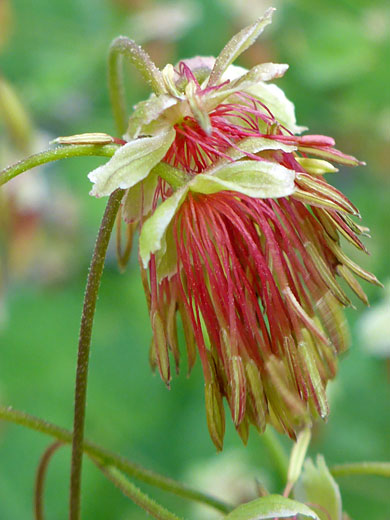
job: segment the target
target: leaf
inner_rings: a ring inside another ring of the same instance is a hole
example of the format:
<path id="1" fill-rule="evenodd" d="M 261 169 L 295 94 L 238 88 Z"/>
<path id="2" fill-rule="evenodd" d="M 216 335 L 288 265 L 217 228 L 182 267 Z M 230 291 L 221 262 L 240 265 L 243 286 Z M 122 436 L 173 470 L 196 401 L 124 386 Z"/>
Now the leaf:
<path id="1" fill-rule="evenodd" d="M 173 231 L 173 223 L 172 221 L 168 224 L 161 241 L 161 248 L 155 252 L 156 262 L 156 273 L 158 282 L 165 278 L 171 278 L 177 271 L 177 251 Z"/>
<path id="2" fill-rule="evenodd" d="M 316 466 L 311 459 L 306 460 L 304 466 L 304 470 L 294 489 L 294 495 L 296 499 L 311 503 L 312 508 L 316 511 L 320 520 L 342 520 L 342 508 L 340 492 L 337 484 L 327 468 L 324 458 L 318 454 L 316 461 Z"/>
<path id="3" fill-rule="evenodd" d="M 277 140 L 263 137 L 250 137 L 240 141 L 238 145 L 234 148 L 229 148 L 225 153 L 229 156 L 231 160 L 237 160 L 242 158 L 249 154 L 256 154 L 265 150 L 280 150 L 287 153 L 291 153 L 298 149 L 297 147 L 292 145 L 288 145 Z M 218 162 L 205 171 L 206 173 L 213 174 L 219 170 L 223 166 L 232 162 L 226 158 L 221 158 Z"/>
<path id="4" fill-rule="evenodd" d="M 295 172 L 275 163 L 264 161 L 255 161 L 239 161 L 220 168 L 214 175 L 208 174 L 201 174 L 197 175 L 183 187 L 178 189 L 174 194 L 157 207 L 152 216 L 147 219 L 142 228 L 140 238 L 140 255 L 145 267 L 147 267 L 151 254 L 158 252 L 157 263 L 161 265 L 161 273 L 170 273 L 174 268 L 175 258 L 174 253 L 170 254 L 170 262 L 163 258 L 167 249 L 166 236 L 167 230 L 173 219 L 175 214 L 184 201 L 188 191 L 205 194 L 210 194 L 222 191 L 233 191 L 257 198 L 281 197 L 290 195 L 295 189 L 294 181 L 295 177 Z"/>
<path id="5" fill-rule="evenodd" d="M 263 17 L 261 17 L 254 23 L 246 27 L 234 36 L 232 38 L 225 46 L 216 60 L 208 82 L 208 86 L 216 85 L 225 71 L 236 59 L 236 58 L 251 46 L 262 32 L 267 25 L 271 23 L 272 15 L 275 9 L 270 7 L 265 13 Z"/>
<path id="6" fill-rule="evenodd" d="M 255 66 L 242 76 L 230 84 L 230 86 L 237 86 L 241 89 L 256 84 L 261 81 L 270 81 L 282 77 L 289 67 L 289 64 L 276 64 L 271 62 L 269 63 L 263 63 Z"/>
<path id="7" fill-rule="evenodd" d="M 293 517 L 299 514 L 307 518 L 312 518 L 316 520 L 320 520 L 319 516 L 306 505 L 279 495 L 269 495 L 241 505 L 226 516 L 226 520 L 262 520 L 278 518 L 288 518 Z"/>
<path id="8" fill-rule="evenodd" d="M 295 109 L 294 105 L 286 96 L 282 89 L 275 85 L 262 82 L 260 82 L 255 85 L 251 86 L 246 89 L 246 92 L 258 99 L 266 105 L 277 121 L 284 125 L 289 130 L 295 134 L 300 133 L 304 130 L 306 130 L 306 127 L 296 125 Z"/>
<path id="9" fill-rule="evenodd" d="M 197 175 L 183 187 L 178 189 L 174 194 L 157 207 L 152 216 L 147 219 L 142 228 L 140 238 L 140 255 L 145 267 L 147 267 L 151 254 L 158 252 L 158 261 L 161 265 L 161 272 L 169 273 L 174 266 L 174 254 L 170 255 L 171 259 L 165 266 L 163 256 L 167 249 L 166 236 L 167 230 L 173 219 L 175 214 L 184 201 L 188 191 L 205 194 L 210 194 L 222 191 L 229 191 L 238 192 L 256 198 L 276 198 L 290 195 L 294 190 L 295 171 L 286 168 L 276 163 L 265 161 L 251 161 L 247 160 L 228 164 L 220 168 L 214 175 L 208 174 L 201 174 Z"/>
<path id="10" fill-rule="evenodd" d="M 152 206 L 154 195 L 158 180 L 157 176 L 151 172 L 145 179 L 134 186 L 128 189 L 123 198 L 123 204 L 122 215 L 125 221 L 129 223 L 138 221 L 142 216 L 147 215 L 150 211 Z"/>
<path id="11" fill-rule="evenodd" d="M 144 132 L 148 125 L 159 118 L 169 108 L 178 103 L 178 100 L 169 95 L 165 94 L 157 96 L 153 93 L 147 100 L 139 102 L 134 108 L 133 112 L 129 119 L 129 123 L 126 135 L 129 138 L 134 139 Z"/>
<path id="12" fill-rule="evenodd" d="M 124 189 L 131 188 L 146 177 L 154 166 L 163 159 L 170 146 L 173 141 L 175 133 L 172 128 L 167 132 L 161 133 L 153 137 L 146 137 L 137 139 L 128 143 L 120 148 L 108 162 L 89 173 L 88 177 L 94 184 L 90 194 L 97 197 L 109 195 L 118 188 Z"/>
<path id="13" fill-rule="evenodd" d="M 222 103 L 225 99 L 239 91 L 245 91 L 252 87 L 256 86 L 260 82 L 269 81 L 283 76 L 289 66 L 285 64 L 264 63 L 254 67 L 248 71 L 240 67 L 230 66 L 226 72 L 224 78 L 229 79 L 229 82 L 225 85 L 221 85 L 218 89 L 214 89 L 210 91 L 206 89 L 204 97 L 204 104 L 208 111 L 213 110 L 218 104 Z M 234 79 L 230 80 L 229 75 L 230 68 L 232 70 Z M 241 70 L 241 74 L 235 77 L 235 73 Z"/>
<path id="14" fill-rule="evenodd" d="M 235 191 L 256 198 L 275 198 L 287 196 L 293 193 L 295 189 L 294 178 L 295 180 L 295 171 L 286 168 L 276 163 L 265 161 L 244 160 L 227 164 L 216 171 L 214 175 L 208 174 L 202 174 L 197 176 L 191 181 L 190 186 L 191 191 L 202 193 L 214 193 L 220 191 Z"/>
<path id="15" fill-rule="evenodd" d="M 328 173 L 333 173 L 338 172 L 338 169 L 334 167 L 331 163 L 320 159 L 309 158 L 305 157 L 296 157 L 297 162 L 311 175 L 322 175 Z"/>
<path id="16" fill-rule="evenodd" d="M 146 268 L 149 262 L 151 254 L 161 249 L 163 253 L 166 246 L 165 237 L 166 230 L 183 202 L 187 194 L 189 189 L 188 185 L 187 185 L 173 193 L 173 195 L 167 199 L 157 207 L 152 216 L 147 219 L 142 227 L 139 242 L 139 250 L 141 259 L 145 268 Z"/>
<path id="17" fill-rule="evenodd" d="M 202 96 L 198 96 L 197 87 L 193 81 L 188 83 L 188 84 L 185 90 L 186 97 L 187 99 L 193 115 L 198 122 L 202 129 L 209 135 L 211 134 L 212 130 L 211 122 L 209 117 L 208 112 L 203 102 Z"/>

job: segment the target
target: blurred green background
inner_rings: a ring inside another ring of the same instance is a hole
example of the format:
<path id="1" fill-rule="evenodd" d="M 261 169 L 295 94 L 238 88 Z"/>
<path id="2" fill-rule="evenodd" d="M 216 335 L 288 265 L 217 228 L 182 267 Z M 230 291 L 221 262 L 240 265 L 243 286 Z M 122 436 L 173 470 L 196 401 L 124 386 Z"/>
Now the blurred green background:
<path id="1" fill-rule="evenodd" d="M 34 130 L 15 137 L 0 110 L 0 167 L 25 154 L 26 149 L 42 149 L 56 136 L 92 131 L 114 133 L 106 82 L 106 60 L 108 45 L 116 35 L 125 34 L 143 43 L 159 66 L 195 55 L 216 55 L 231 35 L 272 5 L 278 8 L 272 25 L 238 63 L 248 67 L 265 60 L 290 63 L 290 70 L 278 83 L 296 104 L 298 123 L 309 127 L 311 132 L 333 135 L 339 148 L 367 162 L 368 166 L 342 171 L 331 179 L 361 210 L 364 225 L 371 227 L 372 239 L 365 241 L 372 254 L 368 257 L 348 249 L 348 253 L 365 268 L 374 272 L 384 283 L 389 276 L 390 185 L 388 167 L 390 160 L 390 7 L 387 1 L 343 0 L 294 1 L 216 0 L 155 1 L 117 0 L 68 0 L 62 3 L 45 0 L 0 0 L 0 77 L 11 85 L 30 115 Z M 70 428 L 72 422 L 73 388 L 80 312 L 89 259 L 105 201 L 88 197 L 90 186 L 86 174 L 102 161 L 82 158 L 55 164 L 23 176 L 0 196 L 0 402 Z M 217 456 L 208 435 L 203 402 L 203 382 L 199 362 L 189 380 L 184 372 L 173 380 L 170 392 L 149 370 L 148 351 L 151 333 L 135 255 L 124 275 L 118 273 L 113 247 L 106 265 L 95 322 L 89 383 L 87 437 L 155 470 L 216 493 L 223 487 L 226 500 L 249 495 L 253 480 L 241 476 L 254 474 L 276 493 L 283 488 L 262 439 L 253 430 L 245 449 L 228 420 L 224 454 Z M 328 464 L 368 460 L 390 460 L 389 375 L 390 339 L 390 311 L 382 290 L 364 284 L 372 305 L 368 311 L 356 300 L 357 310 L 348 312 L 353 346 L 341 362 L 339 377 L 330 387 L 331 413 L 328 423 L 317 427 L 310 453 L 324 453 Z M 49 438 L 2 421 L 0 425 L 0 520 L 32 519 L 32 498 L 35 469 Z M 83 518 L 98 520 L 143 520 L 147 515 L 134 506 L 86 460 L 83 483 Z M 339 479 L 345 509 L 353 519 L 390 520 L 390 481 L 375 477 L 344 477 Z M 67 517 L 69 449 L 64 447 L 54 458 L 49 473 L 46 504 L 49 518 L 59 519 Z M 173 497 L 149 490 L 154 496 L 186 518 L 211 519 L 211 511 L 205 513 Z M 133 69 L 127 71 L 129 106 L 149 95 L 143 82 Z M 281 439 L 288 449 L 291 442 Z"/>

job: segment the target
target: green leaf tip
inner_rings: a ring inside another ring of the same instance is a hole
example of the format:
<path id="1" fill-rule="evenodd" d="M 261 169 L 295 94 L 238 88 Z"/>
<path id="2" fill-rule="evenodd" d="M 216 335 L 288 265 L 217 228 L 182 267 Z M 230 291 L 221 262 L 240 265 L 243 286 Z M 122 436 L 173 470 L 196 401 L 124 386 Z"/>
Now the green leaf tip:
<path id="1" fill-rule="evenodd" d="M 294 497 L 300 500 L 311 503 L 313 508 L 317 511 L 320 520 L 342 520 L 342 505 L 340 491 L 338 486 L 331 474 L 322 455 L 318 455 L 315 464 L 311 459 L 307 459 L 304 465 L 304 469 L 294 489 Z"/>

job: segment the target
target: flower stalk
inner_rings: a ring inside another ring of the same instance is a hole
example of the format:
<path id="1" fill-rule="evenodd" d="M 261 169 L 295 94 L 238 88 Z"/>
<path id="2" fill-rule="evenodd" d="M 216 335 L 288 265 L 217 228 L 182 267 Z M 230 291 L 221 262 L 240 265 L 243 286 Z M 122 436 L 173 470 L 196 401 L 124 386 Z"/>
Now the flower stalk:
<path id="1" fill-rule="evenodd" d="M 89 271 L 85 295 L 80 329 L 75 392 L 74 422 L 72 448 L 72 458 L 70 488 L 70 520 L 79 520 L 80 516 L 81 486 L 81 477 L 84 435 L 87 389 L 87 384 L 90 348 L 92 329 L 99 288 L 109 241 L 115 220 L 123 195 L 123 190 L 116 190 L 109 198 L 99 230 Z"/>
<path id="2" fill-rule="evenodd" d="M 158 94 L 164 93 L 164 85 L 161 73 L 145 51 L 131 39 L 121 36 L 114 40 L 110 46 L 108 64 L 108 76 L 110 96 L 114 117 L 118 130 L 122 134 L 126 131 L 127 125 L 127 117 L 122 65 L 123 57 L 125 57 L 137 68 L 154 92 Z"/>

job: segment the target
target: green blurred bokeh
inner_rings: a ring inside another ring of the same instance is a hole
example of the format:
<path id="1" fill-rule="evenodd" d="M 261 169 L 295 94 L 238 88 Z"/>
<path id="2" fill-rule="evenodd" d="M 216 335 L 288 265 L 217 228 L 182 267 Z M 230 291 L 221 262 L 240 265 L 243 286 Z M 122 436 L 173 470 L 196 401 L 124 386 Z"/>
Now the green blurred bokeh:
<path id="1" fill-rule="evenodd" d="M 295 103 L 299 125 L 307 125 L 311 132 L 335 136 L 339 148 L 367 162 L 368 167 L 342 171 L 331 179 L 361 210 L 364 225 L 370 226 L 373 238 L 366 242 L 372 256 L 348 251 L 353 258 L 384 281 L 389 277 L 390 187 L 388 165 L 390 161 L 390 7 L 386 1 L 350 0 L 287 1 L 194 0 L 177 4 L 189 19 L 184 19 L 177 39 L 161 25 L 171 18 L 157 20 L 156 34 L 143 25 L 150 9 L 173 2 L 139 2 L 128 0 L 68 0 L 64 2 L 16 0 L 10 2 L 11 15 L 6 21 L 4 1 L 0 1 L 0 33 L 8 39 L 0 37 L 0 73 L 12 84 L 37 127 L 44 135 L 42 147 L 53 137 L 89 131 L 115 132 L 109 106 L 106 79 L 106 59 L 109 42 L 119 34 L 138 34 L 159 66 L 198 54 L 215 55 L 235 31 L 273 4 L 278 8 L 273 24 L 239 62 L 246 67 L 265 60 L 290 63 L 286 77 L 277 82 Z M 0 329 L 0 401 L 67 427 L 72 425 L 73 388 L 80 311 L 90 254 L 105 201 L 89 198 L 90 184 L 85 174 L 102 161 L 95 159 L 74 159 L 47 167 L 43 174 L 48 187 L 46 207 L 55 207 L 59 190 L 71 199 L 69 221 L 66 208 L 55 218 L 45 217 L 46 227 L 27 268 L 13 274 L 11 265 L 5 302 L 7 315 Z M 148 369 L 148 349 L 151 333 L 135 255 L 125 275 L 118 274 L 113 248 L 108 258 L 95 321 L 89 382 L 87 429 L 88 437 L 148 467 L 176 478 L 189 479 L 195 466 L 207 468 L 216 453 L 207 432 L 203 400 L 203 380 L 198 362 L 190 379 L 185 377 L 185 362 L 180 376 L 173 379 L 171 392 Z M 345 462 L 390 459 L 389 379 L 385 360 L 372 357 L 359 338 L 359 319 L 366 310 L 356 301 L 357 311 L 348 312 L 354 345 L 341 362 L 339 376 L 331 389 L 331 414 L 328 423 L 317 428 L 310 453 L 323 452 L 329 465 Z M 49 439 L 16 426 L 0 422 L 0 520 L 32 519 L 32 496 L 35 468 Z M 144 519 L 147 515 L 133 506 L 86 460 L 83 483 L 83 517 L 90 519 Z M 390 520 L 389 481 L 374 477 L 339 478 L 345 509 L 353 519 Z M 224 450 L 242 453 L 276 493 L 282 489 L 273 464 L 259 436 L 253 430 L 246 449 L 229 423 Z M 69 448 L 63 448 L 55 457 L 49 471 L 46 502 L 49 519 L 65 519 L 68 498 Z M 148 95 L 136 71 L 127 70 L 129 106 Z M 149 489 L 162 503 L 191 519 L 199 516 L 181 500 Z M 382 291 L 364 285 L 374 309 Z M 11 145 L 0 122 L 0 139 Z M 382 335 L 390 337 L 390 323 Z"/>

